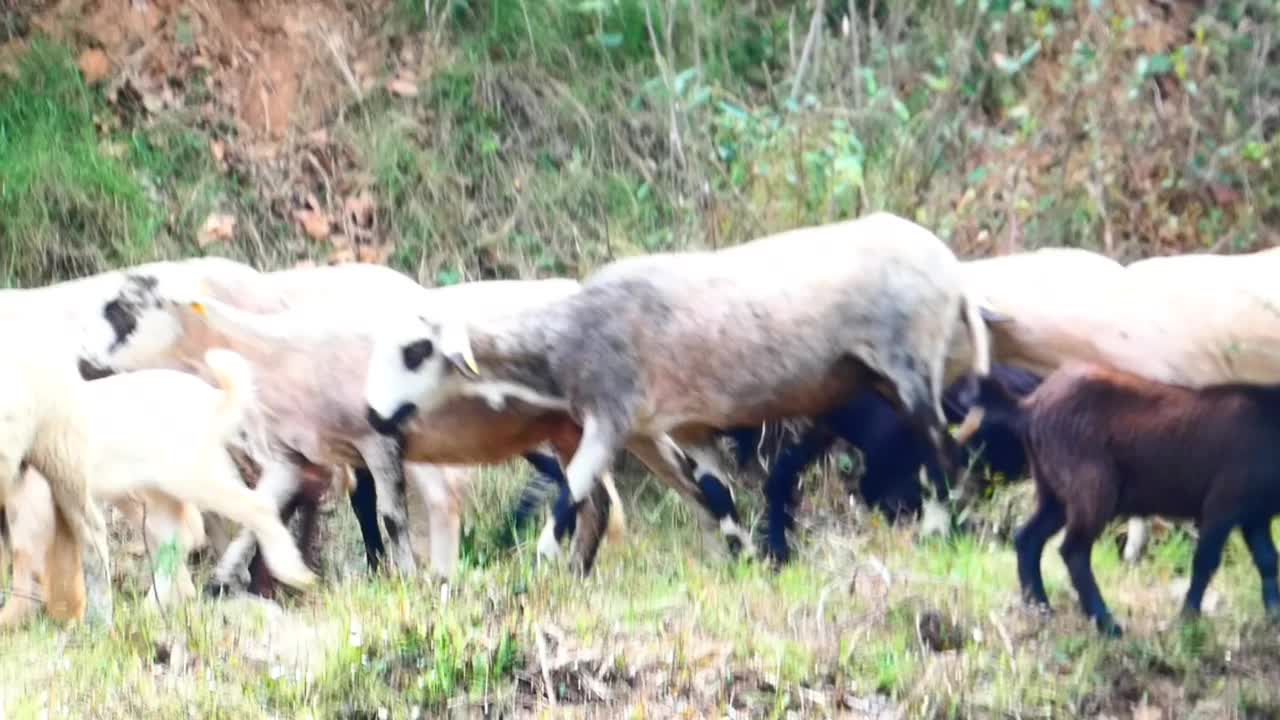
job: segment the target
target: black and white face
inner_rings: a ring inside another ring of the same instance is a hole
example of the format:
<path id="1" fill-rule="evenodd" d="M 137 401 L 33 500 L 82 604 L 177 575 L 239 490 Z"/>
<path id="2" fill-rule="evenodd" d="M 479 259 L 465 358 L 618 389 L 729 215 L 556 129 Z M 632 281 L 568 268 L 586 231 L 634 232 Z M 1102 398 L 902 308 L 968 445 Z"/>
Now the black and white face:
<path id="1" fill-rule="evenodd" d="M 453 330 L 419 316 L 377 334 L 372 346 L 365 388 L 368 421 L 380 434 L 391 435 L 398 433 L 403 424 L 421 409 L 431 409 L 442 401 L 446 392 L 446 382 L 453 372 L 473 380 L 477 375 L 465 334 L 460 328 Z"/>
<path id="2" fill-rule="evenodd" d="M 160 279 L 152 274 L 127 273 L 117 293 L 102 303 L 98 321 L 87 328 L 79 362 L 82 376 L 94 376 L 149 367 L 170 352 L 182 336 L 183 329 L 174 304 L 164 297 Z"/>

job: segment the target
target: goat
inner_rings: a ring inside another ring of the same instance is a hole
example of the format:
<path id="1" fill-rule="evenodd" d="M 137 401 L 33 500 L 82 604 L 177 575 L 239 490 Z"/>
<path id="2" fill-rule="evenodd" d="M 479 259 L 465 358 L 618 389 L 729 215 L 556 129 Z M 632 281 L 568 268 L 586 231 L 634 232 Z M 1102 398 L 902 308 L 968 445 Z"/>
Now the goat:
<path id="1" fill-rule="evenodd" d="M 785 533 L 794 525 L 793 511 L 800 475 L 840 439 L 861 451 L 864 468 L 859 487 L 864 501 L 892 518 L 921 512 L 923 500 L 919 481 L 922 471 L 935 485 L 941 482 L 942 470 L 927 445 L 889 402 L 873 390 L 864 390 L 844 405 L 808 423 L 808 427 L 778 444 L 765 483 L 767 510 L 765 555 L 781 564 L 790 557 Z M 968 440 L 965 447 L 967 458 L 1009 478 L 1021 478 L 1026 466 L 1020 438 L 1005 427 L 988 419 Z M 995 363 L 989 376 L 1020 397 L 1030 393 L 1041 379 L 1020 368 Z M 970 387 L 962 380 L 949 385 L 942 400 L 948 422 L 960 422 L 972 406 L 961 397 Z M 731 433 L 741 464 L 744 449 L 760 445 L 761 428 L 739 429 Z"/>
<path id="2" fill-rule="evenodd" d="M 1025 600 L 1048 607 L 1039 561 L 1048 539 L 1065 526 L 1066 534 L 1060 550 L 1083 610 L 1101 632 L 1119 636 L 1122 631 L 1105 604 L 1090 567 L 1091 545 L 1115 515 L 1158 516 L 1194 520 L 1201 531 L 1193 559 L 1191 583 L 1183 602 L 1183 616 L 1198 616 L 1205 591 L 1220 563 L 1223 547 L 1231 530 L 1239 526 L 1262 580 L 1262 603 L 1269 613 L 1280 611 L 1276 551 L 1270 535 L 1270 519 L 1280 512 L 1280 486 L 1273 473 L 1280 460 L 1280 385 L 1219 384 L 1194 389 L 1152 381 L 1135 374 L 1084 363 L 1070 363 L 1049 376 L 1033 394 L 1019 401 L 990 380 L 978 384 L 978 398 L 991 418 L 1001 418 L 1022 436 L 1037 488 L 1038 508 L 1016 536 L 1019 578 Z"/>

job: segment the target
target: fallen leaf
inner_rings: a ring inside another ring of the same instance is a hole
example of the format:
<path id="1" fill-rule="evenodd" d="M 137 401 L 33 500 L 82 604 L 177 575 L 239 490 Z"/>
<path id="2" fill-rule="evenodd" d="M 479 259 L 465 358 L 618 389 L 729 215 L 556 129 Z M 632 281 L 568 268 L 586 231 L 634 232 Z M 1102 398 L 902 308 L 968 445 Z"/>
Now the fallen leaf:
<path id="1" fill-rule="evenodd" d="M 212 140 L 210 143 L 210 150 L 216 163 L 220 166 L 223 164 L 225 157 L 225 143 L 221 140 Z"/>
<path id="2" fill-rule="evenodd" d="M 99 49 L 89 49 L 82 53 L 79 58 L 77 64 L 83 75 L 85 83 L 90 85 L 100 81 L 109 76 L 111 68 L 111 63 L 105 52 Z"/>
<path id="3" fill-rule="evenodd" d="M 306 234 L 314 240 L 321 241 L 329 237 L 330 231 L 330 222 L 327 214 L 316 210 L 298 210 L 294 212 L 294 217 L 301 223 Z"/>
<path id="4" fill-rule="evenodd" d="M 380 246 L 364 245 L 359 246 L 356 251 L 356 257 L 359 261 L 364 263 L 383 264 L 390 257 L 392 250 L 392 246 L 388 244 Z"/>
<path id="5" fill-rule="evenodd" d="M 329 256 L 327 261 L 329 265 L 334 265 L 356 261 L 356 255 L 350 247 L 338 249 L 332 252 Z"/>
<path id="6" fill-rule="evenodd" d="M 387 83 L 387 89 L 394 94 L 409 97 L 416 96 L 418 93 L 417 85 L 413 81 L 400 78 L 396 78 Z"/>
<path id="7" fill-rule="evenodd" d="M 198 246 L 202 248 L 212 243 L 230 240 L 233 236 L 235 219 L 232 215 L 224 213 L 214 213 L 208 217 L 197 235 Z"/>

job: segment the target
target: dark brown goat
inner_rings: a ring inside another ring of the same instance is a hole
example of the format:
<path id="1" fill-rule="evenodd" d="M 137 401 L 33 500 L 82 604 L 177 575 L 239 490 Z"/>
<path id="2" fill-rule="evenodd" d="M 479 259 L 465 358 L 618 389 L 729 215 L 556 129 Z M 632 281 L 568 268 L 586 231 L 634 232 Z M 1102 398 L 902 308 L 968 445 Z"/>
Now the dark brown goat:
<path id="1" fill-rule="evenodd" d="M 1038 509 L 1016 536 L 1019 576 L 1024 599 L 1048 606 L 1039 563 L 1047 540 L 1065 526 L 1067 532 L 1060 550 L 1085 614 L 1106 634 L 1122 634 L 1100 594 L 1090 564 L 1091 545 L 1116 515 L 1164 517 L 1195 520 L 1200 531 L 1183 616 L 1198 616 L 1205 590 L 1220 563 L 1223 546 L 1232 529 L 1240 527 L 1261 578 L 1263 606 L 1269 613 L 1280 611 L 1280 592 L 1277 588 L 1277 553 L 1270 534 L 1270 520 L 1280 512 L 1280 386 L 1227 384 L 1195 389 L 1153 382 L 1134 375 L 1095 366 L 1078 364 L 1065 366 L 1049 376 L 1035 392 L 1019 403 L 997 383 L 981 381 L 978 400 L 986 409 L 988 418 L 1007 421 L 1021 433 L 1037 487 Z"/>

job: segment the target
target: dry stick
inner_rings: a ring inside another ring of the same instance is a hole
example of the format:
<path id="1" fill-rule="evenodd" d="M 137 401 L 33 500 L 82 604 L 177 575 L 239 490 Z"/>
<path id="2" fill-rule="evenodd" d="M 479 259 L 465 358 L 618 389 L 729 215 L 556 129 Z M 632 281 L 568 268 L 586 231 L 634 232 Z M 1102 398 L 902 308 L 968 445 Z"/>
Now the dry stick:
<path id="1" fill-rule="evenodd" d="M 354 93 L 358 101 L 363 101 L 363 93 L 351 69 L 339 50 L 333 33 L 327 33 L 317 30 L 315 32 L 323 39 L 327 48 L 334 59 L 335 65 Z"/>
<path id="2" fill-rule="evenodd" d="M 668 63 L 661 50 L 653 23 L 650 5 L 646 4 L 645 8 L 646 20 L 646 25 L 657 64 L 669 97 L 669 108 L 670 136 L 672 143 L 671 160 L 680 168 L 685 168 L 685 157 L 677 120 L 677 101 Z"/>
<path id="3" fill-rule="evenodd" d="M 152 593 L 156 600 L 158 606 L 163 606 L 157 590 L 156 573 L 155 561 L 152 555 L 148 540 L 147 527 L 147 513 L 148 508 L 146 502 L 141 502 L 142 510 L 142 515 L 141 530 L 143 543 L 151 579 Z"/>
<path id="4" fill-rule="evenodd" d="M 825 0 L 817 0 L 799 63 L 793 78 L 789 99 L 794 102 L 802 85 L 804 77 L 812 60 L 813 53 L 819 37 L 825 6 Z"/>
<path id="5" fill-rule="evenodd" d="M 849 23 L 849 35 L 852 52 L 853 66 L 854 71 L 852 75 L 854 95 L 854 108 L 861 108 L 863 101 L 863 85 L 860 72 L 862 68 L 861 49 L 861 35 L 859 14 L 855 7 L 851 7 L 847 16 Z"/>
<path id="6" fill-rule="evenodd" d="M 1090 155 L 1090 176 L 1089 189 L 1102 216 L 1103 222 L 1103 236 L 1104 248 L 1108 256 L 1114 256 L 1114 243 L 1105 190 L 1102 186 L 1098 171 L 1100 160 L 1098 156 L 1098 150 L 1100 131 L 1098 127 L 1098 119 L 1095 105 L 1091 104 L 1089 114 L 1095 129 L 1095 152 Z"/>
<path id="7" fill-rule="evenodd" d="M 558 707 L 558 702 L 553 687 L 547 660 L 547 649 L 543 633 L 544 629 L 539 624 L 534 630 L 536 648 L 540 667 L 546 693 L 548 700 L 553 707 Z"/>

